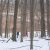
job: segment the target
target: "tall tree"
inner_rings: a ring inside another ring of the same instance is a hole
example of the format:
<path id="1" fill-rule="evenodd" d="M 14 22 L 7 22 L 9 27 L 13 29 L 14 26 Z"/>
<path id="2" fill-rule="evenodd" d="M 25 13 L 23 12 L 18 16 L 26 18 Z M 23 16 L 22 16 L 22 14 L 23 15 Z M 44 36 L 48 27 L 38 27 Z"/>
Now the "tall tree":
<path id="1" fill-rule="evenodd" d="M 1 0 L 0 7 L 0 36 L 2 36 L 2 14 L 4 9 L 5 3 L 6 5 L 6 0 L 2 1 L 4 0 Z"/>
<path id="2" fill-rule="evenodd" d="M 15 0 L 15 5 L 14 14 L 14 18 L 13 29 L 12 40 L 15 41 L 16 41 L 16 24 L 17 18 L 18 6 L 18 0 Z"/>
<path id="3" fill-rule="evenodd" d="M 34 30 L 34 0 L 30 0 L 30 50 L 33 50 L 33 42 Z"/>
<path id="4" fill-rule="evenodd" d="M 50 38 L 50 7 L 49 0 L 46 0 L 47 10 L 47 29 L 48 35 Z"/>
<path id="5" fill-rule="evenodd" d="M 9 9 L 9 0 L 7 2 L 7 12 L 6 21 L 5 32 L 5 37 L 9 38 L 8 37 L 9 27 L 9 17 L 8 13 Z"/>
<path id="6" fill-rule="evenodd" d="M 1 0 L 0 12 L 0 36 L 2 36 L 2 2 L 4 1 Z"/>
<path id="7" fill-rule="evenodd" d="M 23 35 L 26 33 L 26 5 L 27 5 L 27 0 L 23 0 L 21 4 L 22 4 L 22 8 L 21 8 L 21 42 L 23 42 Z M 25 1 L 23 2 L 23 1 Z M 23 3 L 23 4 L 22 4 Z"/>
<path id="8" fill-rule="evenodd" d="M 45 35 L 45 25 L 44 14 L 44 0 L 40 0 L 40 4 L 41 16 L 41 37 L 44 37 Z"/>

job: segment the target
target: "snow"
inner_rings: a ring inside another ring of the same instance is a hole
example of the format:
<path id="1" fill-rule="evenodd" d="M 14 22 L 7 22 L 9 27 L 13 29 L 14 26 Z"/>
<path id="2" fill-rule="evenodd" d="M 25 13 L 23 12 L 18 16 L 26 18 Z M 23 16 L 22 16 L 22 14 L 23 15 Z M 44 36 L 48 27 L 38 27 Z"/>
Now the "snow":
<path id="1" fill-rule="evenodd" d="M 16 42 L 11 40 L 11 38 L 8 42 L 6 41 L 10 38 L 3 38 L 5 37 L 1 38 L 0 39 L 0 50 L 30 50 L 30 36 L 28 32 L 28 38 L 27 36 L 23 38 L 23 42 L 20 42 L 20 34 L 19 36 L 19 37 L 18 37 Z M 43 39 L 35 36 L 33 39 L 33 50 L 49 50 L 50 42 L 49 40 Z"/>

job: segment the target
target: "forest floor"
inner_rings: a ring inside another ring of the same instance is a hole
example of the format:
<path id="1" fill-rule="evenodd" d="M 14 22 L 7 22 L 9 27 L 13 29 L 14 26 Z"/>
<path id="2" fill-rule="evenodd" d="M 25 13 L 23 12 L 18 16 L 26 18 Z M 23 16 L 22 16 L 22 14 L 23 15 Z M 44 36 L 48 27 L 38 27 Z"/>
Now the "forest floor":
<path id="1" fill-rule="evenodd" d="M 17 38 L 17 42 L 12 41 L 11 39 L 9 41 L 8 40 L 9 38 L 7 39 L 7 38 L 0 38 L 0 50 L 30 50 L 30 37 L 28 37 L 27 36 L 23 38 L 23 42 L 20 42 L 20 36 Z M 33 39 L 33 50 L 49 50 L 50 48 L 49 46 L 50 46 L 50 40 L 47 40 L 43 38 L 36 37 Z M 8 41 L 8 42 L 7 41 Z"/>

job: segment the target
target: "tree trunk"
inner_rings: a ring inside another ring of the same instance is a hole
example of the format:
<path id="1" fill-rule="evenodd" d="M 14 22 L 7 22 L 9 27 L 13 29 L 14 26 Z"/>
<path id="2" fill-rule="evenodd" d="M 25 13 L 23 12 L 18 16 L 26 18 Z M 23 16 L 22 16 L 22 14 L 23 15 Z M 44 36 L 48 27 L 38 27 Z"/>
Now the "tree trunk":
<path id="1" fill-rule="evenodd" d="M 0 13 L 0 35 L 2 38 L 2 13 Z"/>
<path id="2" fill-rule="evenodd" d="M 26 10 L 27 0 L 24 0 L 24 2 L 21 9 L 21 42 L 23 42 L 23 37 L 26 32 Z"/>
<path id="3" fill-rule="evenodd" d="M 33 42 L 34 30 L 34 0 L 30 0 L 30 50 L 33 50 Z"/>
<path id="4" fill-rule="evenodd" d="M 3 0 L 1 0 L 0 12 L 0 36 L 2 36 L 2 4 Z"/>
<path id="5" fill-rule="evenodd" d="M 44 14 L 44 0 L 40 0 L 40 4 L 41 16 L 41 37 L 44 37 L 45 35 L 45 25 Z"/>
<path id="6" fill-rule="evenodd" d="M 49 0 L 46 0 L 47 8 L 47 31 L 49 38 L 50 36 L 50 7 Z"/>
<path id="7" fill-rule="evenodd" d="M 15 5 L 14 14 L 14 18 L 13 29 L 12 40 L 15 41 L 16 41 L 16 24 L 17 18 L 18 6 L 18 0 L 15 0 Z"/>
<path id="8" fill-rule="evenodd" d="M 6 21 L 5 32 L 5 39 L 7 37 L 8 39 L 9 27 L 9 18 L 8 14 L 9 8 L 9 0 L 8 0 L 7 5 L 7 12 Z"/>
<path id="9" fill-rule="evenodd" d="M 4 9 L 5 3 L 6 5 L 6 0 L 4 0 L 4 3 L 3 0 L 1 0 L 0 9 L 0 36 L 2 36 L 2 13 Z"/>

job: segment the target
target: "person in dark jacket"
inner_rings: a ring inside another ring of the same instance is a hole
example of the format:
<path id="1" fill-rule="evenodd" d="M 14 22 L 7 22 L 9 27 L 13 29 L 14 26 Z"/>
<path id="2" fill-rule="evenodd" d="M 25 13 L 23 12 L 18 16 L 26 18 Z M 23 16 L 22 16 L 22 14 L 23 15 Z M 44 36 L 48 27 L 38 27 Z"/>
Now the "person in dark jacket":
<path id="1" fill-rule="evenodd" d="M 19 32 L 17 32 L 17 39 L 19 35 Z"/>

